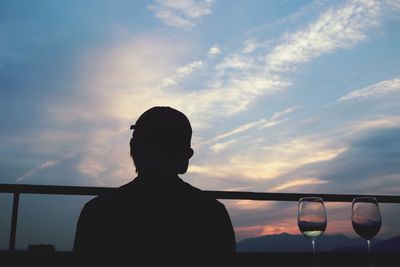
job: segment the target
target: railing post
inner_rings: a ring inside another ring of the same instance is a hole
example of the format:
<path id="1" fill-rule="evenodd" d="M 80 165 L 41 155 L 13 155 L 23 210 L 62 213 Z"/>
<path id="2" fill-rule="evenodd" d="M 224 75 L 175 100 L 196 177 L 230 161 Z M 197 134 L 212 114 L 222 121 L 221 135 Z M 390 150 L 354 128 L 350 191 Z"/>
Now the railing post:
<path id="1" fill-rule="evenodd" d="M 11 251 L 15 250 L 16 233 L 17 227 L 17 222 L 19 203 L 19 197 L 20 193 L 18 192 L 14 192 L 13 201 L 12 217 L 11 226 L 10 236 L 9 243 L 9 251 Z"/>

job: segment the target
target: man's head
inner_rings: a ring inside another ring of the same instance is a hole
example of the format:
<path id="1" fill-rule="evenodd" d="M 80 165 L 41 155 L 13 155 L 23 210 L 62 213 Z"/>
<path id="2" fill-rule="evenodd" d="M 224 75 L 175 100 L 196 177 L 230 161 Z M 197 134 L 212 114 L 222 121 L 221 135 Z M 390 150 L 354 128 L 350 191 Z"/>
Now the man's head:
<path id="1" fill-rule="evenodd" d="M 136 122 L 136 124 L 130 127 L 134 130 L 130 144 L 130 152 L 136 167 L 136 171 L 140 173 L 155 173 L 182 174 L 186 172 L 188 167 L 188 162 L 193 154 L 191 147 L 191 141 L 192 131 L 190 123 L 187 117 L 179 111 L 169 107 L 153 107 L 142 114 Z"/>

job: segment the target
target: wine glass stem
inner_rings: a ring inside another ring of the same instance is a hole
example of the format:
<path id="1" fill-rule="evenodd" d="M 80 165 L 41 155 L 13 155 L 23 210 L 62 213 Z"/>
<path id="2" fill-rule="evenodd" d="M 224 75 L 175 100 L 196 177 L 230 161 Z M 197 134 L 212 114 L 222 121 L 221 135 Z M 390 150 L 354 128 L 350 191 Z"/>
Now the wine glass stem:
<path id="1" fill-rule="evenodd" d="M 371 247 L 370 240 L 367 240 L 368 249 L 368 253 L 371 253 Z"/>
<path id="2" fill-rule="evenodd" d="M 315 238 L 311 239 L 312 245 L 312 251 L 314 255 L 315 252 L 315 239 L 313 239 Z"/>

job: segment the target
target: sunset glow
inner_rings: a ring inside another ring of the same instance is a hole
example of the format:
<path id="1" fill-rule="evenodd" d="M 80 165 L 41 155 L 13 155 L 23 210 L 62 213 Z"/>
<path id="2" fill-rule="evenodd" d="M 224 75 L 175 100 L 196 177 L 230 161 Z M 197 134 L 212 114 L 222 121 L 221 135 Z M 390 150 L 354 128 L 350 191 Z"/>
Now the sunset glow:
<path id="1" fill-rule="evenodd" d="M 151 0 L 135 1 L 67 1 L 55 4 L 51 0 L 29 2 L 9 1 L 0 3 L 1 16 L 0 29 L 0 166 L 1 183 L 101 186 L 121 186 L 136 177 L 135 168 L 129 154 L 130 127 L 145 110 L 155 105 L 170 106 L 185 112 L 192 124 L 194 154 L 187 173 L 180 178 L 201 189 L 230 191 L 373 194 L 400 194 L 400 6 L 396 0 L 302 1 Z M 240 200 L 226 202 L 238 239 L 285 232 L 299 235 L 297 224 L 297 203 Z M 327 233 L 354 234 L 349 215 L 349 204 L 327 203 L 328 222 Z M 31 232 L 46 233 L 39 219 L 20 221 L 17 248 L 26 246 Z M 73 235 L 75 216 L 84 202 L 75 199 L 63 211 L 70 220 L 62 220 L 54 231 Z M 399 235 L 400 217 L 390 213 L 394 206 L 382 209 L 383 225 L 380 233 L 385 237 Z M 36 242 L 50 242 L 63 249 L 70 249 L 72 240 L 49 234 L 48 241 L 37 238 Z M 26 201 L 26 211 L 44 206 Z M 8 225 L 1 225 L 0 236 L 7 237 Z M 56 214 L 61 209 L 53 202 L 48 205 Z M 0 238 L 0 247 L 7 247 L 7 238 Z M 9 220 L 9 214 L 5 211 L 0 220 Z"/>

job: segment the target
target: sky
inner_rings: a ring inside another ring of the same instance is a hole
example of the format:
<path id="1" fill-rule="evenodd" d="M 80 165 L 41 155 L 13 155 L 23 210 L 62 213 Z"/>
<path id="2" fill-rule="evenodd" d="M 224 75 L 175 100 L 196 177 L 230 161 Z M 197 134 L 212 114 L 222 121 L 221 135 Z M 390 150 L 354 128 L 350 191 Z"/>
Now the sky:
<path id="1" fill-rule="evenodd" d="M 193 133 L 192 145 L 195 152 L 187 173 L 180 178 L 203 190 L 229 190 L 265 192 L 388 194 L 399 195 L 400 187 L 400 0 L 308 1 L 221 0 L 79 1 L 14 1 L 0 0 L 0 183 L 102 186 L 120 186 L 135 178 L 134 166 L 129 155 L 130 126 L 146 110 L 157 105 L 170 106 L 184 112 L 192 123 Z M 17 247 L 25 249 L 28 243 L 51 243 L 61 250 L 71 250 L 76 221 L 82 205 L 91 197 L 22 195 L 17 234 Z M 237 239 L 284 232 L 299 234 L 297 223 L 297 203 L 238 200 L 224 201 L 234 224 Z M 326 203 L 328 218 L 327 234 L 339 233 L 356 237 L 350 221 L 351 203 Z M 398 228 L 400 207 L 394 204 L 381 204 L 383 226 L 377 237 L 386 238 L 400 234 Z M 0 248 L 7 248 L 8 242 L 11 195 L 1 194 L 0 203 Z"/>

